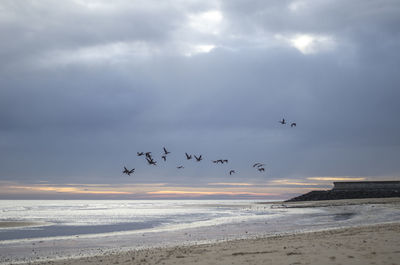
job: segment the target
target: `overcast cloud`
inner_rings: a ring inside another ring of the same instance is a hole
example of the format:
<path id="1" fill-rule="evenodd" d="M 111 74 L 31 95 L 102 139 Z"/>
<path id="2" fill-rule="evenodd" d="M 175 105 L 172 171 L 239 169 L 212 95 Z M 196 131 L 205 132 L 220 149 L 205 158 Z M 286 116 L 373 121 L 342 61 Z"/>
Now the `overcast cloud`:
<path id="1" fill-rule="evenodd" d="M 30 184 L 45 181 L 52 184 L 87 183 L 167 183 L 189 188 L 218 182 L 269 183 L 279 180 L 295 179 L 303 181 L 311 177 L 361 177 L 372 180 L 400 179 L 400 125 L 399 121 L 400 75 L 400 2 L 396 0 L 356 1 L 300 1 L 130 1 L 126 0 L 110 1 L 92 0 L 58 1 L 42 0 L 38 1 L 2 0 L 0 6 L 0 181 Z M 148 167 L 142 158 L 136 156 L 136 151 L 152 151 L 158 161 L 158 167 Z M 185 161 L 184 152 L 203 154 L 206 160 L 199 163 Z M 266 162 L 266 173 L 258 173 L 250 166 L 255 162 Z M 284 117 L 297 123 L 296 129 L 281 125 L 277 122 Z M 136 169 L 135 175 L 128 177 L 120 173 L 124 165 Z M 172 152 L 165 164 L 160 158 L 163 145 Z M 215 166 L 210 160 L 228 158 L 229 166 Z M 227 172 L 233 168 L 238 172 L 230 177 Z M 185 165 L 185 170 L 177 171 L 176 165 Z"/>

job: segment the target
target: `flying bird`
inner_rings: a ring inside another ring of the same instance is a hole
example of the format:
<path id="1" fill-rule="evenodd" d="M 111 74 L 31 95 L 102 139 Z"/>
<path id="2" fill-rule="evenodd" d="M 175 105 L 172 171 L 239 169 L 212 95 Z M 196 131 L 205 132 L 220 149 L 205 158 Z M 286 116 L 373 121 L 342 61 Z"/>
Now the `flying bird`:
<path id="1" fill-rule="evenodd" d="M 290 127 L 291 126 L 292 127 L 296 127 L 297 125 L 295 122 L 291 123 Z"/>
<path id="2" fill-rule="evenodd" d="M 183 167 L 185 166 L 179 166 L 176 168 L 181 169 L 185 168 Z"/>
<path id="3" fill-rule="evenodd" d="M 192 159 L 192 155 L 190 155 L 185 152 L 185 153 L 187 160 L 188 160 Z"/>
<path id="4" fill-rule="evenodd" d="M 154 165 L 155 167 L 157 162 L 155 161 L 151 158 L 152 157 L 148 158 L 150 157 L 146 157 L 146 159 L 149 165 Z"/>
<path id="5" fill-rule="evenodd" d="M 137 152 L 137 156 L 143 156 L 144 154 L 144 152 Z"/>
<path id="6" fill-rule="evenodd" d="M 198 158 L 195 154 L 194 156 L 197 162 L 200 162 L 202 160 L 202 156 L 201 154 Z"/>
<path id="7" fill-rule="evenodd" d="M 237 172 L 234 171 L 236 170 L 230 170 L 229 173 L 229 175 L 231 175 Z"/>
<path id="8" fill-rule="evenodd" d="M 166 155 L 163 155 L 162 158 L 165 162 L 166 160 Z"/>
<path id="9" fill-rule="evenodd" d="M 280 121 L 278 122 L 281 123 L 283 125 L 284 125 L 286 124 L 286 120 L 284 118 Z"/>
<path id="10" fill-rule="evenodd" d="M 124 165 L 124 169 L 123 173 L 128 175 L 129 177 L 130 175 L 130 174 L 134 173 L 135 169 L 136 168 L 134 168 L 130 170 L 128 170 Z"/>
<path id="11" fill-rule="evenodd" d="M 258 167 L 256 166 L 260 165 L 260 163 L 256 163 L 252 166 L 254 167 Z"/>
<path id="12" fill-rule="evenodd" d="M 171 152 L 167 151 L 167 150 L 164 146 L 163 148 L 165 156 L 166 155 L 167 155 Z"/>
<path id="13" fill-rule="evenodd" d="M 257 169 L 259 170 L 257 171 L 261 171 L 259 172 L 264 171 L 265 171 L 265 168 L 261 167 Z"/>

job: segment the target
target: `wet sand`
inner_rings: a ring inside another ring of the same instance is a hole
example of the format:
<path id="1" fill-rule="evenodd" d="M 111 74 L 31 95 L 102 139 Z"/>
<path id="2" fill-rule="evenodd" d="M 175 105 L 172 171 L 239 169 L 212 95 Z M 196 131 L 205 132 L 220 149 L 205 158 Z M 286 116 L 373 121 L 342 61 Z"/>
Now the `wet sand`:
<path id="1" fill-rule="evenodd" d="M 25 227 L 40 226 L 47 225 L 47 223 L 43 222 L 32 222 L 14 221 L 0 221 L 0 228 L 8 228 Z"/>
<path id="2" fill-rule="evenodd" d="M 87 264 L 196 264 L 200 265 L 211 264 L 317 264 L 400 264 L 400 223 L 393 223 L 350 228 L 346 228 L 324 231 L 254 239 L 237 240 L 211 244 L 148 249 L 119 252 L 115 251 L 99 256 L 51 261 L 30 264 L 82 265 Z"/>

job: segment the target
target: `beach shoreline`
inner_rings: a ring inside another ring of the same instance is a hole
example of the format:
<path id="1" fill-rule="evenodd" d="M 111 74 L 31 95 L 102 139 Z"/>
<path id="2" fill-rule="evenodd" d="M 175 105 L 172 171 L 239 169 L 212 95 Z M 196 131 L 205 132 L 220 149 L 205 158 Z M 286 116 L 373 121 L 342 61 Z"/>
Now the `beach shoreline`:
<path id="1" fill-rule="evenodd" d="M 144 232 L 140 230 L 134 233 L 130 232 L 83 236 L 66 238 L 50 238 L 2 241 L 3 250 L 1 255 L 0 264 L 53 264 L 57 265 L 112 264 L 270 264 L 368 264 L 372 261 L 378 264 L 397 264 L 395 260 L 399 260 L 400 246 L 393 250 L 393 246 L 399 246 L 400 230 L 399 212 L 400 208 L 400 198 L 387 198 L 383 199 L 367 199 L 306 202 L 270 202 L 271 209 L 276 207 L 277 214 L 282 213 L 284 218 L 293 220 L 297 226 L 279 226 L 280 230 L 274 229 L 274 224 L 281 223 L 283 219 L 268 219 L 268 215 L 251 221 L 204 227 L 179 229 L 168 232 Z M 253 206 L 261 211 L 265 209 L 264 204 L 255 202 Z M 305 210 L 308 215 L 303 215 Z"/>
<path id="2" fill-rule="evenodd" d="M 200 265 L 207 264 L 337 264 L 399 264 L 400 256 L 399 240 L 400 236 L 400 223 L 381 224 L 325 230 L 321 231 L 281 235 L 251 239 L 242 239 L 213 243 L 157 248 L 123 251 L 115 251 L 90 257 L 73 258 L 35 262 L 30 262 L 29 264 L 79 265 L 94 264 L 196 264 Z"/>

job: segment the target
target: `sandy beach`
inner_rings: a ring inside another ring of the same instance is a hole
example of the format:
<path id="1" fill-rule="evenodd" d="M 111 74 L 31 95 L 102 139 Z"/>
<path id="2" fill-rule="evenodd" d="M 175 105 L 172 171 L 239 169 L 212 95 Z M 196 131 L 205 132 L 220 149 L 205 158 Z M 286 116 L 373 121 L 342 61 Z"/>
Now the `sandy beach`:
<path id="1" fill-rule="evenodd" d="M 400 264 L 400 223 L 392 223 L 343 228 L 314 232 L 293 234 L 251 239 L 244 239 L 205 244 L 123 251 L 114 251 L 90 257 L 73 258 L 29 264 L 81 265 L 88 264 L 196 264 L 200 265 L 205 264 L 310 264 Z M 316 203 L 329 205 L 361 203 L 367 203 L 367 200 L 357 201 L 337 201 Z M 387 199 L 373 200 L 373 203 L 389 203 L 398 207 L 399 198 L 395 199 Z M 300 203 L 289 204 L 298 207 Z"/>
<path id="2" fill-rule="evenodd" d="M 397 214 L 400 207 L 400 198 L 345 200 L 308 202 L 277 202 L 269 205 L 273 208 L 277 207 L 279 211 L 299 211 L 313 209 L 326 209 L 330 217 L 332 212 L 340 214 L 347 213 L 363 208 L 362 212 L 369 211 L 362 218 L 372 218 L 375 222 L 356 225 L 358 221 L 352 224 L 340 219 L 331 219 L 331 222 L 336 222 L 335 226 L 330 227 L 320 226 L 316 223 L 307 223 L 314 232 L 280 230 L 281 232 L 268 235 L 256 234 L 247 234 L 247 230 L 252 228 L 249 226 L 244 230 L 242 239 L 230 239 L 207 242 L 184 240 L 163 246 L 149 245 L 135 246 L 132 235 L 124 237 L 113 237 L 116 241 L 111 244 L 116 246 L 120 245 L 126 247 L 103 248 L 91 254 L 83 249 L 74 255 L 67 256 L 67 251 L 56 258 L 46 257 L 52 252 L 38 252 L 39 247 L 52 246 L 65 241 L 54 241 L 50 239 L 38 242 L 34 240 L 22 245 L 10 243 L 3 243 L 3 247 L 8 247 L 9 253 L 3 260 L 4 264 L 36 264 L 73 265 L 96 264 L 240 264 L 388 264 L 400 264 L 400 221 Z M 13 259 L 10 252 L 23 251 L 26 247 L 35 251 L 36 255 L 21 259 Z M 61 245 L 57 245 L 60 251 L 62 246 L 66 248 L 73 245 L 88 246 L 81 243 L 85 238 L 67 240 Z M 94 238 L 87 241 L 89 243 L 111 241 L 105 237 Z M 393 213 L 394 219 L 374 219 L 374 215 L 381 215 L 388 216 Z M 164 232 L 158 234 L 158 241 L 164 241 L 168 238 Z M 287 218 L 296 218 L 293 222 L 298 223 L 302 221 L 297 214 Z M 271 225 L 271 219 L 263 225 L 265 230 Z M 230 226 L 216 226 L 216 232 Z M 311 219 L 320 222 L 329 219 Z M 263 205 L 263 203 L 256 203 L 255 208 Z M 182 230 L 181 234 L 187 234 L 188 230 Z M 235 226 L 230 227 L 237 229 L 241 226 Z M 310 218 L 316 218 L 311 215 L 306 215 Z M 247 225 L 254 225 L 251 221 Z M 3 225 L 17 225 L 4 223 Z M 211 228 L 199 231 L 207 231 Z"/>
<path id="3" fill-rule="evenodd" d="M 46 262 L 46 264 L 68 265 L 101 264 L 227 264 L 347 264 L 400 264 L 400 224 L 382 224 L 377 225 L 353 228 L 348 228 L 325 231 L 282 236 L 277 236 L 266 238 L 239 240 L 210 244 L 164 248 L 158 248 L 105 254 L 100 256 Z M 44 264 L 41 262 L 29 264 Z"/>

